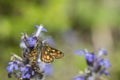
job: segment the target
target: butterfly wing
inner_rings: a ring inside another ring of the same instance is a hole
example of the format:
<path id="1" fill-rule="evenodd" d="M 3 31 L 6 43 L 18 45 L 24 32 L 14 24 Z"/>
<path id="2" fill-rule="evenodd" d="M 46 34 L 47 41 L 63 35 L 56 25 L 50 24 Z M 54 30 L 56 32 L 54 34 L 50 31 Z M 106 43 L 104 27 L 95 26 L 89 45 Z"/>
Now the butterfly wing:
<path id="1" fill-rule="evenodd" d="M 41 60 L 47 63 L 50 63 L 54 61 L 54 57 L 56 59 L 58 59 L 64 56 L 64 54 L 60 51 L 47 45 L 46 45 L 44 46 L 43 47 L 43 48 L 41 52 Z"/>
<path id="2" fill-rule="evenodd" d="M 64 55 L 61 51 L 54 48 L 47 46 L 51 49 L 49 51 L 50 55 L 56 59 L 62 58 Z"/>
<path id="3" fill-rule="evenodd" d="M 37 56 L 37 49 L 36 48 L 34 49 L 28 54 L 30 62 L 32 63 L 36 62 Z"/>
<path id="4" fill-rule="evenodd" d="M 46 47 L 48 46 L 43 46 L 41 53 L 41 60 L 46 63 L 50 63 L 54 61 L 54 59 L 50 54 L 50 48 Z"/>
<path id="5" fill-rule="evenodd" d="M 31 49 L 33 50 L 28 54 L 29 61 L 30 59 L 31 63 L 36 63 L 37 58 L 38 54 L 39 53 L 41 52 L 39 52 L 41 48 L 41 44 L 42 44 L 40 40 L 38 40 L 35 48 Z"/>

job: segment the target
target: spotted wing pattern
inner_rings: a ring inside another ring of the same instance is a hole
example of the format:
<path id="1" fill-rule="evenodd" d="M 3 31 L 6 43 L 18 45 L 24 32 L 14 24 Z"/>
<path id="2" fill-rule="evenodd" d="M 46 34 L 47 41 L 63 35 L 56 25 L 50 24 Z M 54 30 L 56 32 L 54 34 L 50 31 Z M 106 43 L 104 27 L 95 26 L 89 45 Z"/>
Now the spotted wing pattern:
<path id="1" fill-rule="evenodd" d="M 41 56 L 42 57 L 40 57 L 42 61 L 46 63 L 50 63 L 54 61 L 54 59 L 58 59 L 64 56 L 64 54 L 60 51 L 54 48 L 53 48 L 47 44 L 44 44 L 39 41 L 38 40 L 37 46 L 28 54 L 29 58 L 29 59 L 32 63 L 36 63 L 36 61 L 38 57 L 37 58 L 39 52 Z"/>
<path id="2" fill-rule="evenodd" d="M 38 41 L 36 47 L 32 49 L 34 50 L 30 50 L 32 51 L 28 54 L 29 60 L 33 63 L 35 63 L 37 59 L 38 53 L 39 51 L 37 50 L 39 50 L 41 45 L 41 41 Z"/>
<path id="3" fill-rule="evenodd" d="M 54 61 L 54 59 L 58 59 L 64 56 L 64 54 L 60 51 L 47 45 L 45 46 L 43 46 L 41 53 L 41 60 L 46 63 L 50 63 Z"/>
<path id="4" fill-rule="evenodd" d="M 37 58 L 37 48 L 34 49 L 28 54 L 30 62 L 33 63 L 35 63 Z"/>

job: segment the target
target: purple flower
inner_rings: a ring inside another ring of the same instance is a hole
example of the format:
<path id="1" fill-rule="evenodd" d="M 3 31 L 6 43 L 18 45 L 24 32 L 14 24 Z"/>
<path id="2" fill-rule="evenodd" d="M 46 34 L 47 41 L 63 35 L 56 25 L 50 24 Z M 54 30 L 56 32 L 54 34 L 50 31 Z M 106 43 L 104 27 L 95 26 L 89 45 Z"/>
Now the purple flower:
<path id="1" fill-rule="evenodd" d="M 110 61 L 107 59 L 101 59 L 99 62 L 100 67 L 101 66 L 105 66 L 103 67 L 107 68 L 111 67 Z"/>
<path id="2" fill-rule="evenodd" d="M 86 61 L 88 66 L 94 66 L 94 63 L 97 57 L 98 56 L 94 53 L 87 52 L 85 55 Z"/>
<path id="3" fill-rule="evenodd" d="M 108 75 L 106 76 L 110 75 L 109 71 L 105 70 L 103 70 L 103 74 Z"/>
<path id="4" fill-rule="evenodd" d="M 92 53 L 88 53 L 87 55 L 86 53 L 86 60 L 89 62 L 94 62 L 94 61 L 96 58 L 96 54 Z"/>
<path id="5" fill-rule="evenodd" d="M 99 55 L 107 55 L 108 53 L 105 49 L 101 48 L 100 50 L 99 48 Z"/>
<path id="6" fill-rule="evenodd" d="M 53 68 L 51 64 L 46 64 L 45 67 L 44 71 L 45 69 L 45 74 L 48 75 L 48 76 L 53 74 Z"/>
<path id="7" fill-rule="evenodd" d="M 46 28 L 45 28 L 41 25 L 36 25 L 35 28 L 39 29 L 37 28 L 41 27 L 41 31 L 48 32 Z"/>
<path id="8" fill-rule="evenodd" d="M 18 63 L 16 62 L 9 62 L 7 68 L 8 73 L 11 73 L 15 71 L 13 70 L 18 70 L 19 68 L 18 67 Z"/>
<path id="9" fill-rule="evenodd" d="M 39 25 L 35 26 L 37 29 L 35 33 L 31 36 L 29 36 L 25 33 L 22 33 L 21 42 L 20 41 L 20 46 L 22 49 L 22 56 L 23 56 L 22 58 L 18 56 L 13 56 L 11 57 L 11 61 L 12 61 L 14 62 L 9 62 L 9 63 L 6 69 L 7 69 L 8 73 L 8 77 L 12 77 L 13 74 L 17 79 L 21 79 L 21 78 L 25 80 L 29 80 L 33 79 L 37 80 L 40 79 L 44 79 L 45 77 L 45 75 L 52 75 L 53 73 L 53 68 L 51 64 L 47 64 L 41 61 L 40 58 L 40 54 L 36 55 L 37 59 L 36 62 L 32 63 L 29 53 L 31 53 L 32 50 L 33 52 L 33 50 L 37 45 L 39 38 L 40 40 L 40 42 L 41 44 L 45 42 L 51 45 L 54 45 L 54 40 L 50 37 L 46 38 L 48 39 L 43 40 L 41 33 L 42 32 L 47 32 L 47 28 L 46 30 L 42 25 L 38 26 Z"/>
<path id="10" fill-rule="evenodd" d="M 25 66 L 20 68 L 20 70 L 22 73 L 22 78 L 26 79 L 30 79 L 35 73 L 29 64 L 28 64 Z"/>
<path id="11" fill-rule="evenodd" d="M 86 80 L 86 77 L 84 76 L 76 76 L 75 75 L 74 80 Z"/>
<path id="12" fill-rule="evenodd" d="M 88 68 L 89 72 L 90 73 L 87 72 L 85 73 L 86 77 L 86 79 L 81 75 L 74 78 L 76 79 L 73 80 L 93 80 L 95 79 L 93 78 L 100 77 L 102 74 L 109 75 L 110 74 L 107 69 L 111 67 L 111 64 L 109 60 L 103 57 L 103 56 L 107 55 L 107 51 L 103 49 L 101 49 L 98 51 L 98 54 L 94 53 L 96 52 L 91 52 L 93 53 L 86 51 L 88 50 L 80 50 L 78 51 L 77 49 L 76 53 L 82 55 L 80 54 L 84 55 L 88 66 L 87 70 Z M 98 75 L 100 76 L 96 75 L 97 76 L 95 77 L 96 76 L 95 75 L 91 75 L 93 74 L 100 74 Z"/>
<path id="13" fill-rule="evenodd" d="M 105 74 L 103 75 L 109 76 L 110 74 L 110 73 L 107 69 L 103 68 L 99 73 L 99 75 Z"/>
<path id="14" fill-rule="evenodd" d="M 28 36 L 27 41 L 29 45 L 29 47 L 35 47 L 37 43 L 37 38 L 35 37 L 29 37 Z"/>
<path id="15" fill-rule="evenodd" d="M 77 54 L 81 56 L 86 54 L 88 52 L 85 50 L 75 50 L 75 54 Z"/>
<path id="16" fill-rule="evenodd" d="M 42 42 L 47 43 L 50 45 L 53 46 L 55 45 L 55 41 L 51 38 L 53 37 L 48 36 L 50 37 L 48 37 Z"/>

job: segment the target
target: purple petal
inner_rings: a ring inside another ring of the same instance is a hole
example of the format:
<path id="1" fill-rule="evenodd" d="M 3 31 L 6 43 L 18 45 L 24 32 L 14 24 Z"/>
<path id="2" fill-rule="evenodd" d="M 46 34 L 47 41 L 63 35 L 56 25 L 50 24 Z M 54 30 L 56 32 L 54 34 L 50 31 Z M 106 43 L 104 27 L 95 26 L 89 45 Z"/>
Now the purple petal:
<path id="1" fill-rule="evenodd" d="M 33 76 L 35 72 L 33 70 L 29 64 L 25 65 L 24 67 L 20 67 L 22 68 L 20 69 L 22 73 L 22 78 L 25 78 L 30 79 L 31 77 L 32 76 Z"/>
<path id="2" fill-rule="evenodd" d="M 99 50 L 99 54 L 107 55 L 108 54 L 107 50 L 106 50 L 102 48 Z"/>
<path id="3" fill-rule="evenodd" d="M 85 50 L 75 50 L 74 53 L 80 55 L 81 56 L 85 54 L 86 54 Z"/>
<path id="4" fill-rule="evenodd" d="M 88 80 L 94 80 L 94 76 L 90 76 L 89 78 L 88 76 Z"/>
<path id="5" fill-rule="evenodd" d="M 29 78 L 32 76 L 30 74 L 26 74 L 26 78 L 30 79 Z"/>
<path id="6" fill-rule="evenodd" d="M 27 40 L 30 48 L 31 47 L 35 47 L 36 43 L 37 43 L 37 39 L 34 37 L 28 37 Z"/>
<path id="7" fill-rule="evenodd" d="M 51 45 L 54 46 L 55 45 L 55 41 L 51 38 L 53 37 L 48 37 L 45 39 L 45 43 L 46 42 Z"/>
<path id="8" fill-rule="evenodd" d="M 111 66 L 110 61 L 107 59 L 102 59 L 99 61 L 99 65 L 104 66 L 106 68 L 112 67 Z"/>
<path id="9" fill-rule="evenodd" d="M 104 64 L 106 68 L 112 67 L 111 66 L 110 61 L 108 59 L 104 59 Z"/>
<path id="10" fill-rule="evenodd" d="M 46 64 L 45 69 L 45 74 L 48 75 L 48 76 L 53 74 L 53 68 L 51 64 Z"/>
<path id="11" fill-rule="evenodd" d="M 13 63 L 13 62 L 9 62 L 8 65 L 14 64 Z"/>
<path id="12" fill-rule="evenodd" d="M 88 62 L 92 62 L 96 59 L 96 55 L 93 53 L 90 53 L 86 54 L 86 59 Z"/>
<path id="13" fill-rule="evenodd" d="M 108 76 L 111 74 L 107 71 L 108 70 L 104 68 L 104 69 L 100 71 L 100 75 L 104 74 Z"/>
<path id="14" fill-rule="evenodd" d="M 74 80 L 86 80 L 85 76 L 76 76 L 75 75 Z"/>
<path id="15" fill-rule="evenodd" d="M 108 76 L 111 74 L 106 70 L 104 70 L 104 74 Z"/>
<path id="16" fill-rule="evenodd" d="M 17 70 L 18 70 L 18 65 L 14 66 L 14 69 Z"/>
<path id="17" fill-rule="evenodd" d="M 48 32 L 46 28 L 45 29 L 43 26 L 41 31 L 46 32 Z M 42 25 L 38 26 L 40 25 L 36 25 L 35 28 L 37 28 L 37 29 Z"/>
<path id="18" fill-rule="evenodd" d="M 34 73 L 36 72 L 32 71 L 32 75 L 36 74 Z"/>
<path id="19" fill-rule="evenodd" d="M 9 72 L 7 73 L 12 73 L 13 72 L 13 68 L 12 68 L 9 66 L 5 69 Z"/>
<path id="20" fill-rule="evenodd" d="M 24 71 L 25 69 L 26 68 L 22 67 L 21 66 L 20 71 Z"/>
<path id="21" fill-rule="evenodd" d="M 7 63 L 9 64 L 6 69 L 7 69 L 8 72 L 11 73 L 15 70 L 18 70 L 18 64 L 15 62 L 11 62 Z"/>

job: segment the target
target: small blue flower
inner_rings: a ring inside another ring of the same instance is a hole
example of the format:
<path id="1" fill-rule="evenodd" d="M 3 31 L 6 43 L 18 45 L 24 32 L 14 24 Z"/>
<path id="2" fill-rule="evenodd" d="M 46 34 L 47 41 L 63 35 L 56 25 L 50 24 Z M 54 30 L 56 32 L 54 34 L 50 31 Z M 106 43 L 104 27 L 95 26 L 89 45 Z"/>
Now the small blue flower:
<path id="1" fill-rule="evenodd" d="M 111 66 L 110 61 L 107 59 L 101 59 L 99 62 L 100 67 L 101 66 L 104 66 L 106 68 L 110 68 Z"/>
<path id="2" fill-rule="evenodd" d="M 30 79 L 35 73 L 29 64 L 28 64 L 25 66 L 20 68 L 20 70 L 22 73 L 22 78 L 26 79 Z"/>
<path id="3" fill-rule="evenodd" d="M 110 75 L 109 71 L 105 70 L 104 69 L 103 73 L 108 76 L 109 75 Z"/>
<path id="4" fill-rule="evenodd" d="M 46 64 L 45 67 L 44 71 L 45 69 L 45 74 L 48 75 L 48 76 L 53 74 L 53 68 L 51 64 Z"/>
<path id="5" fill-rule="evenodd" d="M 92 76 L 90 77 L 88 77 L 87 80 L 94 80 L 94 77 Z"/>
<path id="6" fill-rule="evenodd" d="M 29 47 L 35 47 L 37 43 L 37 38 L 33 37 L 29 37 L 28 36 L 27 41 L 29 45 Z"/>
<path id="7" fill-rule="evenodd" d="M 9 62 L 7 68 L 8 73 L 11 73 L 15 71 L 13 70 L 18 70 L 19 68 L 18 67 L 18 63 L 16 62 Z"/>
<path id="8" fill-rule="evenodd" d="M 100 49 L 99 50 L 99 54 L 103 55 L 107 55 L 108 54 L 107 50 L 106 50 L 102 48 Z"/>
<path id="9" fill-rule="evenodd" d="M 41 31 L 48 32 L 46 28 L 42 27 Z M 37 28 L 37 29 L 41 26 L 43 25 L 38 26 L 40 25 L 36 25 L 35 28 Z"/>
<path id="10" fill-rule="evenodd" d="M 88 53 L 87 55 L 86 53 L 86 60 L 89 62 L 94 62 L 94 61 L 96 58 L 96 54 L 92 53 Z"/>
<path id="11" fill-rule="evenodd" d="M 81 56 L 86 54 L 87 53 L 86 50 L 75 50 L 75 54 L 77 54 Z"/>
<path id="12" fill-rule="evenodd" d="M 110 74 L 107 69 L 111 67 L 111 64 L 109 60 L 103 57 L 106 56 L 108 54 L 106 50 L 102 49 L 100 49 L 97 55 L 94 51 L 93 53 L 89 52 L 86 50 L 82 50 L 76 51 L 76 53 L 82 55 L 80 54 L 85 55 L 85 58 L 87 62 L 88 68 L 87 68 L 89 71 L 89 75 L 87 71 L 85 74 L 86 76 L 81 75 L 74 78 L 76 79 L 73 80 L 92 80 L 96 79 L 97 80 L 96 78 L 100 77 L 102 74 L 109 75 L 110 75 Z M 95 74 L 99 74 L 99 76 L 97 75 Z M 91 75 L 94 74 L 96 75 Z"/>
<path id="13" fill-rule="evenodd" d="M 75 75 L 74 80 L 86 80 L 86 77 L 84 76 L 76 76 Z"/>
<path id="14" fill-rule="evenodd" d="M 52 46 L 56 45 L 55 44 L 55 41 L 51 38 L 53 37 L 48 36 L 50 37 L 48 37 L 43 41 L 45 42 Z"/>
<path id="15" fill-rule="evenodd" d="M 110 74 L 110 72 L 108 70 L 104 68 L 105 69 L 102 69 L 99 73 L 100 75 L 105 74 L 107 76 L 111 75 Z"/>

